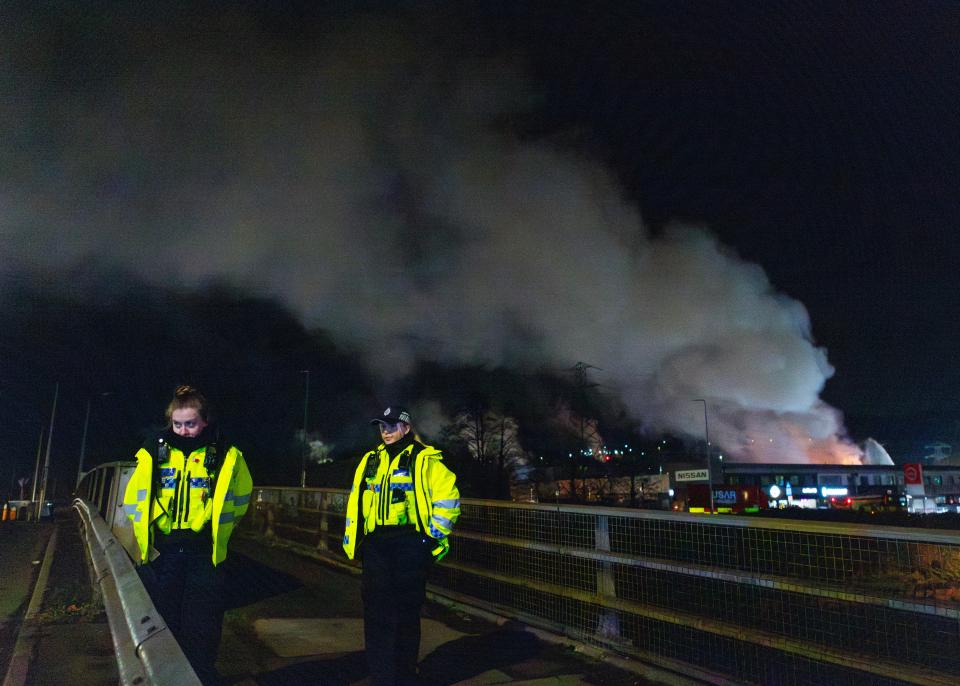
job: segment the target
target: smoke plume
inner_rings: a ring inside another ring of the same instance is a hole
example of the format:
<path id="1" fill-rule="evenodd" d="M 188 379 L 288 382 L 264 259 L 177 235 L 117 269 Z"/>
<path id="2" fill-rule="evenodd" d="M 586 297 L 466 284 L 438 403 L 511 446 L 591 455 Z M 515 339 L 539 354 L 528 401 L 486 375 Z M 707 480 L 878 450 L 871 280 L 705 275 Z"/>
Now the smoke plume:
<path id="1" fill-rule="evenodd" d="M 649 428 L 702 437 L 706 403 L 710 440 L 734 457 L 766 461 L 860 461 L 859 450 L 844 440 L 840 414 L 818 398 L 833 369 L 813 339 L 804 305 L 776 291 L 760 266 L 745 262 L 702 227 L 675 225 L 653 235 L 612 175 L 587 155 L 553 139 L 520 136 L 515 123 L 537 108 L 537 90 L 513 55 L 498 55 L 470 44 L 469 30 L 437 32 L 404 15 L 337 19 L 296 41 L 267 30 L 242 13 L 198 21 L 176 16 L 153 21 L 112 16 L 66 45 L 58 41 L 76 9 L 56 18 L 22 17 L 21 30 L 0 29 L 11 59 L 0 64 L 4 148 L 0 152 L 0 247 L 4 270 L 60 271 L 90 258 L 117 263 L 153 282 L 190 287 L 216 277 L 282 299 L 313 324 L 363 351 L 371 368 L 385 377 L 402 377 L 418 359 L 531 368 L 568 368 L 579 360 L 595 366 L 591 379 L 617 389 L 632 414 Z"/>

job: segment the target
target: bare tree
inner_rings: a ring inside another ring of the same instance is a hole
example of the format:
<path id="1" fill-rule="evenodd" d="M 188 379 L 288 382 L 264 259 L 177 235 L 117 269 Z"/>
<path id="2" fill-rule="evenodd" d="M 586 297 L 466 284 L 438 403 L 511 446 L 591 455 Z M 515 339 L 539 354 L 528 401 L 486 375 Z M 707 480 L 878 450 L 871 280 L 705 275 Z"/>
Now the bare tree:
<path id="1" fill-rule="evenodd" d="M 526 464 L 526 456 L 519 440 L 519 426 L 514 418 L 492 411 L 463 411 L 455 417 L 450 434 L 465 445 L 470 455 L 488 474 L 492 474 L 493 490 L 496 495 L 503 496 L 508 494 L 510 481 L 517 468 Z"/>
<path id="2" fill-rule="evenodd" d="M 495 455 L 497 483 L 504 495 L 509 495 L 509 485 L 516 473 L 517 468 L 527 463 L 527 458 L 519 440 L 519 427 L 517 421 L 512 417 L 490 414 L 489 418 L 493 425 L 495 438 L 494 442 L 496 450 Z"/>
<path id="3" fill-rule="evenodd" d="M 489 463 L 490 457 L 487 424 L 485 420 L 486 414 L 481 409 L 472 411 L 463 411 L 456 416 L 454 422 L 454 434 L 465 443 L 472 457 L 480 464 L 485 466 Z"/>

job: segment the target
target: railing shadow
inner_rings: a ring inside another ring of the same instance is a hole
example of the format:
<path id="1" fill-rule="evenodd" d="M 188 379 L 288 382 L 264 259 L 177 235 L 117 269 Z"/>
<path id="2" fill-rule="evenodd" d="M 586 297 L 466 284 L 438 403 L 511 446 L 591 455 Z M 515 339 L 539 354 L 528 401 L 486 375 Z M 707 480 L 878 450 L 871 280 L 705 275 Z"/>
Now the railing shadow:
<path id="1" fill-rule="evenodd" d="M 347 686 L 363 679 L 368 674 L 363 651 L 357 651 L 329 659 L 306 660 L 267 672 L 261 672 L 256 675 L 256 686 L 290 686 L 294 684 L 310 684 L 314 686 Z M 242 676 L 234 680 L 220 682 L 224 686 L 250 684 L 249 676 Z"/>
<path id="2" fill-rule="evenodd" d="M 443 674 L 445 683 L 457 683 L 495 669 L 502 669 L 537 656 L 544 649 L 539 640 L 518 622 L 509 622 L 493 632 L 472 636 L 466 636 L 446 642 L 424 657 L 420 664 L 421 673 L 425 682 L 431 683 L 431 675 Z"/>
<path id="3" fill-rule="evenodd" d="M 223 564 L 224 576 L 224 602 L 226 610 L 243 607 L 276 596 L 300 589 L 305 585 L 293 576 L 271 568 L 233 549 Z"/>

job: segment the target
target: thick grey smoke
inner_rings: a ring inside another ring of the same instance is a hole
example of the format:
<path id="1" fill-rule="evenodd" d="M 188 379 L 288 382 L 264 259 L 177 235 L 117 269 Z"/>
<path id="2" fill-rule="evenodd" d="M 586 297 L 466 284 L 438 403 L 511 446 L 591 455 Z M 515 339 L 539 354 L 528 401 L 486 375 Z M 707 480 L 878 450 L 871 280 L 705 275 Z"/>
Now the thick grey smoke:
<path id="1" fill-rule="evenodd" d="M 704 429 L 702 397 L 707 402 L 711 441 L 736 457 L 768 461 L 860 461 L 859 450 L 843 440 L 840 414 L 818 398 L 832 371 L 824 350 L 813 344 L 804 306 L 775 291 L 760 267 L 739 259 L 702 228 L 675 225 L 654 239 L 611 175 L 594 162 L 548 141 L 523 141 L 512 133 L 510 118 L 528 111 L 537 94 L 513 59 L 431 47 L 434 36 L 385 19 L 344 22 L 312 40 L 283 45 L 240 16 L 211 25 L 115 23 L 102 35 L 78 37 L 81 62 L 72 69 L 41 32 L 1 36 L 13 59 L 2 63 L 4 148 L 0 154 L 0 246 L 4 268 L 56 270 L 93 256 L 130 267 L 150 280 L 189 287 L 215 277 L 281 297 L 308 320 L 363 350 L 372 368 L 387 377 L 405 374 L 417 358 L 530 367 L 568 367 L 581 360 L 601 368 L 595 379 L 618 389 L 631 411 L 649 426 L 700 437 Z M 107 37 L 103 54 L 92 49 Z"/>

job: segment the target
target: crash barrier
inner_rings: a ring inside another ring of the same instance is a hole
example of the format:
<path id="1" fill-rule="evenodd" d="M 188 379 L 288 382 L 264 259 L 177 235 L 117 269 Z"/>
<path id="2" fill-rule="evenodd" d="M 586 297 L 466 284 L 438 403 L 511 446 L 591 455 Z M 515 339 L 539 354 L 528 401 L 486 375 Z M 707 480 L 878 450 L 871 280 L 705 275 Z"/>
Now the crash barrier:
<path id="1" fill-rule="evenodd" d="M 184 685 L 199 686 L 200 682 L 173 636 L 154 606 L 129 557 L 93 506 L 83 499 L 76 499 L 74 505 L 80 515 L 87 547 L 110 627 L 121 683 L 140 686 L 150 685 L 163 686 Z"/>
<path id="2" fill-rule="evenodd" d="M 82 474 L 76 489 L 76 496 L 81 498 L 94 507 L 108 525 L 112 526 L 115 520 L 114 509 L 122 510 L 122 494 L 127 480 L 135 467 L 136 462 L 120 461 L 100 465 Z"/>
<path id="3" fill-rule="evenodd" d="M 90 507 L 100 515 L 116 539 L 132 558 L 137 558 L 139 554 L 130 521 L 123 510 L 123 495 L 128 481 L 137 463 L 128 461 L 119 461 L 101 465 L 83 474 L 77 486 L 76 496 L 87 502 Z"/>
<path id="4" fill-rule="evenodd" d="M 960 670 L 960 532 L 762 519 L 730 515 L 707 515 L 597 507 L 464 500 L 449 556 L 434 569 L 431 590 L 464 602 L 622 654 L 719 683 L 834 685 L 955 684 Z M 305 545 L 341 561 L 346 490 L 256 487 L 251 524 L 263 534 Z"/>

